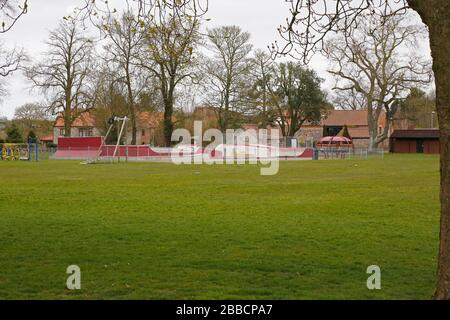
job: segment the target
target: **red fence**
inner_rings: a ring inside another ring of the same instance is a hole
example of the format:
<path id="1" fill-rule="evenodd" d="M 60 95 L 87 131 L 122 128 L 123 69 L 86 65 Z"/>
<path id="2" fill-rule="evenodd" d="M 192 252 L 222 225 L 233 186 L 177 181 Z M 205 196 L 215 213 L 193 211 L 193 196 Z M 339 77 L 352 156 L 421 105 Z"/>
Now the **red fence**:
<path id="1" fill-rule="evenodd" d="M 58 140 L 58 149 L 52 158 L 59 159 L 85 159 L 94 158 L 98 156 L 106 157 L 114 155 L 116 145 L 103 145 L 103 137 L 75 137 L 71 138 L 61 137 Z M 158 150 L 147 145 L 135 146 L 126 146 L 120 145 L 115 156 L 135 158 L 142 157 L 171 157 L 170 149 L 164 148 Z M 307 158 L 311 159 L 313 156 L 313 148 L 279 148 L 279 158 L 285 159 L 292 158 Z M 187 149 L 177 152 L 179 156 L 191 154 L 192 150 L 197 155 L 205 154 L 206 150 L 202 148 L 186 146 Z M 208 150 L 212 153 L 209 156 L 213 158 L 221 158 L 223 153 L 219 150 Z M 101 152 L 99 153 L 101 147 Z"/>
<path id="2" fill-rule="evenodd" d="M 128 155 L 128 157 L 139 157 L 166 156 L 170 156 L 170 153 L 160 153 L 153 150 L 148 146 L 145 145 L 141 146 L 119 146 L 117 151 L 116 156 L 124 157 Z M 115 146 L 103 146 L 101 156 L 111 156 L 114 154 Z"/>
<path id="3" fill-rule="evenodd" d="M 63 150 L 71 148 L 71 149 L 78 148 L 91 149 L 95 149 L 96 147 L 97 151 L 101 146 L 103 142 L 103 137 L 59 137 L 58 140 L 58 149 L 62 149 Z"/>

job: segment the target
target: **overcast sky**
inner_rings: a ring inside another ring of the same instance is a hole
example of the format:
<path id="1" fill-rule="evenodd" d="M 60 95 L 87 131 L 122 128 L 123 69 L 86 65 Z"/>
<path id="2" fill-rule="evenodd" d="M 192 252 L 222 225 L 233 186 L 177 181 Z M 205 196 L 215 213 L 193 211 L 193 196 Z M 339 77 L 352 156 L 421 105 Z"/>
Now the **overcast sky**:
<path id="1" fill-rule="evenodd" d="M 208 15 L 211 20 L 206 27 L 211 27 L 234 24 L 251 33 L 252 37 L 251 41 L 256 48 L 264 49 L 279 37 L 277 27 L 282 24 L 289 15 L 289 7 L 285 0 L 211 0 Z M 29 13 L 23 16 L 10 32 L 0 35 L 0 39 L 9 47 L 16 45 L 24 47 L 32 59 L 37 59 L 45 48 L 44 42 L 48 36 L 48 32 L 56 27 L 60 19 L 71 11 L 73 7 L 81 2 L 75 0 L 29 0 Z M 42 97 L 35 91 L 30 92 L 30 84 L 19 72 L 6 79 L 10 94 L 0 105 L 0 116 L 12 117 L 15 108 L 25 103 L 41 101 Z M 323 78 L 327 78 L 326 68 L 327 64 L 323 58 L 316 56 L 310 64 Z M 324 86 L 329 89 L 331 82 L 328 78 Z"/>

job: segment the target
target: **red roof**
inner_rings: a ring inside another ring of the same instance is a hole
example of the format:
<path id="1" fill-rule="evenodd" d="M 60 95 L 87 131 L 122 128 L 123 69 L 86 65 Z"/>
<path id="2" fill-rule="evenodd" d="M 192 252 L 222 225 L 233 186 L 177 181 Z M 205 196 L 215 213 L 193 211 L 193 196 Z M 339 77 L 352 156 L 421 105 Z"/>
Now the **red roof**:
<path id="1" fill-rule="evenodd" d="M 322 122 L 323 125 L 328 126 L 341 126 L 345 125 L 350 126 L 368 126 L 367 115 L 367 110 L 332 110 L 328 115 Z"/>
<path id="2" fill-rule="evenodd" d="M 354 128 L 350 127 L 347 127 L 349 134 L 352 138 L 357 138 L 355 139 L 362 138 L 368 138 L 370 137 L 368 127 L 358 127 Z"/>
<path id="3" fill-rule="evenodd" d="M 85 112 L 81 114 L 72 122 L 72 127 L 95 127 L 95 120 L 93 116 L 92 116 L 90 112 Z M 62 116 L 58 116 L 55 123 L 55 127 L 64 127 L 64 119 Z"/>
<path id="4" fill-rule="evenodd" d="M 163 120 L 164 114 L 161 112 L 150 112 L 144 111 L 146 112 L 139 112 L 137 115 L 137 123 L 138 127 L 143 128 L 154 128 L 158 127 Z M 79 116 L 73 121 L 72 127 L 81 127 L 83 128 L 90 127 L 94 128 L 96 125 L 95 116 L 88 111 L 83 113 Z M 55 122 L 55 127 L 64 128 L 64 119 L 62 116 L 58 116 Z"/>
<path id="5" fill-rule="evenodd" d="M 144 111 L 146 112 L 139 112 L 137 116 L 137 121 L 138 127 L 147 128 L 156 128 L 162 123 L 164 118 L 164 114 L 161 112 L 150 112 Z"/>
<path id="6" fill-rule="evenodd" d="M 305 126 L 319 127 L 324 126 L 342 126 L 346 125 L 349 127 L 353 126 L 355 127 L 368 126 L 367 114 L 367 110 L 365 109 L 363 110 L 333 110 L 329 111 L 327 115 L 321 120 L 320 124 L 305 123 L 304 127 Z M 384 126 L 385 121 L 384 112 L 381 112 L 379 119 L 379 125 Z"/>
<path id="7" fill-rule="evenodd" d="M 40 137 L 40 141 L 47 142 L 52 142 L 54 139 L 53 134 L 51 134 L 44 136 Z"/>

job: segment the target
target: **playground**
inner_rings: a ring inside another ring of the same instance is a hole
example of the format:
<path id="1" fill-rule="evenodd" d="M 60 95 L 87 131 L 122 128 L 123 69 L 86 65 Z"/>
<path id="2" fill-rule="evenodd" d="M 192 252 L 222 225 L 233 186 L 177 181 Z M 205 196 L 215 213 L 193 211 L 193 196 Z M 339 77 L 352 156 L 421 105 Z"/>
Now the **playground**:
<path id="1" fill-rule="evenodd" d="M 217 143 L 205 145 L 201 128 L 201 121 L 199 132 L 193 138 L 188 131 L 189 139 L 182 135 L 183 143 L 174 143 L 174 147 L 156 147 L 148 145 L 126 145 L 122 141 L 128 141 L 126 133 L 128 118 L 114 116 L 109 119 L 109 128 L 104 136 L 78 137 L 58 137 L 58 146 L 56 151 L 50 158 L 56 160 L 83 160 L 82 164 L 92 164 L 106 161 L 111 163 L 123 161 L 154 161 L 180 163 L 186 163 L 186 160 L 192 160 L 197 163 L 204 161 L 211 163 L 215 162 L 240 163 L 251 160 L 307 160 L 330 159 L 353 159 L 358 158 L 363 159 L 367 158 L 367 150 L 356 150 L 351 139 L 344 137 L 324 137 L 318 142 L 316 147 L 311 143 L 300 146 L 297 138 L 290 139 L 288 144 L 279 144 L 287 141 L 286 137 L 273 136 L 265 134 L 259 134 L 254 130 L 235 132 L 228 138 L 224 137 L 222 132 L 220 137 L 214 137 Z M 108 138 L 116 125 L 118 136 L 112 144 Z M 381 157 L 385 150 L 381 149 Z M 173 141 L 178 141 L 175 136 Z"/>
<path id="2" fill-rule="evenodd" d="M 39 145 L 36 143 L 0 143 L 0 160 L 11 161 L 33 161 L 31 160 L 38 161 L 39 159 Z"/>
<path id="3" fill-rule="evenodd" d="M 0 227 L 0 299 L 191 299 L 428 299 L 433 294 L 438 240 L 439 202 L 439 157 L 430 155 L 385 155 L 384 159 L 311 161 L 282 161 L 277 176 L 260 176 L 258 166 L 240 165 L 174 165 L 170 163 L 140 162 L 120 163 L 116 165 L 80 165 L 80 160 L 0 161 L 0 179 L 2 186 L 0 205 L 2 220 Z M 66 267 L 72 264 L 80 265 L 82 275 L 82 290 L 74 291 L 65 290 Z M 374 263 L 383 269 L 382 290 L 366 290 L 366 268 Z"/>
<path id="4" fill-rule="evenodd" d="M 367 159 L 369 153 L 367 148 L 356 148 L 351 144 L 351 140 L 344 138 L 345 144 L 338 140 L 338 144 L 332 142 L 340 137 L 325 137 L 331 139 L 324 142 L 320 141 L 316 147 L 310 146 L 287 147 L 278 145 L 278 141 L 265 141 L 261 143 L 256 142 L 252 143 L 219 144 L 213 147 L 200 145 L 194 142 L 190 144 L 178 144 L 171 148 L 163 147 L 155 147 L 148 145 L 106 145 L 104 137 L 59 137 L 56 152 L 49 157 L 54 160 L 83 160 L 84 165 L 102 162 L 113 163 L 123 161 L 184 162 L 175 160 L 201 158 L 208 161 L 225 162 L 241 160 L 241 161 L 273 159 L 284 160 L 363 159 Z M 383 158 L 385 151 L 383 149 L 372 150 L 371 154 Z"/>

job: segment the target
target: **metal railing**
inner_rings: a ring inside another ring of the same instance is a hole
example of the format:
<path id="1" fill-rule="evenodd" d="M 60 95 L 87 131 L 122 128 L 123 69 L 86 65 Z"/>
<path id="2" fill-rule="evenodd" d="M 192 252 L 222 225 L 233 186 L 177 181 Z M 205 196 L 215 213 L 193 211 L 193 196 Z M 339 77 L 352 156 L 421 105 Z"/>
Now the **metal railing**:
<path id="1" fill-rule="evenodd" d="M 324 147 L 320 148 L 315 148 L 315 153 L 314 159 L 319 160 L 327 159 L 328 160 L 340 160 L 338 159 L 347 160 L 351 160 L 355 159 L 364 160 L 371 158 L 376 158 L 383 159 L 384 157 L 385 150 L 380 148 L 376 149 L 361 148 L 341 147 Z"/>

